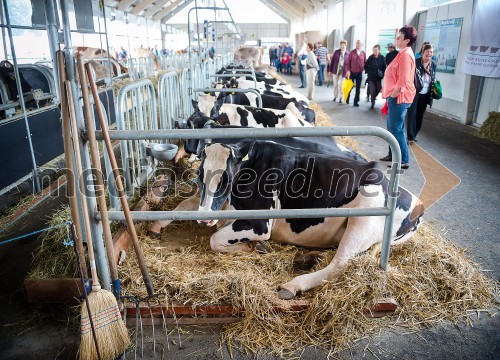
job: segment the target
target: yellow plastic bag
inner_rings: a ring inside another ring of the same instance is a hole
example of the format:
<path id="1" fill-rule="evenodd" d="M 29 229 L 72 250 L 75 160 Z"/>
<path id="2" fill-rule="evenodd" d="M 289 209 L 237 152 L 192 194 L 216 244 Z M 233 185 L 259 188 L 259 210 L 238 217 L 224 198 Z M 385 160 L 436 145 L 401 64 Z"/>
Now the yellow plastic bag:
<path id="1" fill-rule="evenodd" d="M 346 101 L 349 95 L 349 94 L 354 86 L 354 83 L 352 79 L 346 79 L 343 81 L 342 88 L 343 96 L 345 101 Z"/>

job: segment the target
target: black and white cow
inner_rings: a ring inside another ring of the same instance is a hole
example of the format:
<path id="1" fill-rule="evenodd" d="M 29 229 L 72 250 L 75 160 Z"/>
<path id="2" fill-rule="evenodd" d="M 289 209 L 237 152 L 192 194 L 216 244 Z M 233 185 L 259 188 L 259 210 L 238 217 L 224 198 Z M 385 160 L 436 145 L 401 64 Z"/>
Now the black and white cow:
<path id="1" fill-rule="evenodd" d="M 282 110 L 289 109 L 298 119 L 307 121 L 311 124 L 315 124 L 315 112 L 305 104 L 293 98 L 284 98 L 279 96 L 269 95 L 261 95 L 262 103 L 262 108 L 269 109 Z M 233 93 L 235 94 L 221 92 L 217 98 L 215 96 L 208 94 L 200 95 L 197 100 L 198 104 L 198 108 L 208 116 L 212 113 L 212 110 L 218 101 L 220 107 L 222 103 L 227 103 L 257 107 L 257 95 L 253 93 Z"/>
<path id="2" fill-rule="evenodd" d="M 290 146 L 267 140 L 245 140 L 235 144 L 211 143 L 202 150 L 199 175 L 200 193 L 199 210 L 208 211 L 219 210 L 229 197 L 231 207 L 237 210 L 331 208 L 383 207 L 388 201 L 388 180 L 378 168 L 376 162 L 364 162 L 320 151 L 304 151 L 302 146 Z M 379 246 L 383 237 L 384 217 L 344 217 L 297 219 L 242 219 L 231 221 L 214 233 L 210 240 L 211 249 L 218 252 L 249 252 L 254 250 L 256 242 L 270 240 L 308 247 L 321 248 L 338 247 L 335 257 L 327 267 L 315 272 L 298 276 L 286 283 L 280 285 L 278 296 L 283 299 L 292 299 L 298 292 L 303 292 L 332 280 L 349 259 L 375 245 Z M 393 224 L 392 243 L 399 244 L 410 238 L 416 230 L 424 210 L 422 201 L 400 186 Z M 212 227 L 218 221 L 214 219 L 200 222 Z"/>
<path id="3" fill-rule="evenodd" d="M 256 89 L 260 93 L 265 95 L 269 95 L 280 96 L 286 98 L 294 98 L 298 101 L 302 102 L 308 105 L 309 101 L 307 97 L 296 91 L 289 85 L 280 85 L 278 84 L 274 85 L 270 85 L 263 82 L 256 82 L 256 83 L 252 80 L 247 80 L 244 76 L 239 78 L 235 78 L 230 81 L 229 87 L 234 87 L 242 89 Z"/>
<path id="4" fill-rule="evenodd" d="M 320 153 L 326 156 L 339 157 L 346 157 L 363 163 L 367 162 L 365 158 L 353 151 L 337 143 L 333 137 L 315 137 L 297 138 L 292 137 L 288 138 L 275 138 L 261 139 L 264 141 L 272 141 L 273 143 L 300 150 L 305 153 Z M 192 139 L 186 140 L 185 145 L 187 153 L 194 154 L 200 153 L 207 142 L 212 142 L 222 144 L 229 146 L 239 146 L 243 142 L 251 142 L 254 140 L 248 139 L 235 139 L 225 138 L 223 139 L 213 139 L 209 141 L 202 141 L 200 147 L 200 141 L 196 139 Z M 240 128 L 240 126 L 227 126 L 217 125 L 202 113 L 198 113 L 199 117 L 192 119 L 191 127 L 197 126 L 198 127 L 202 126 L 206 128 L 218 129 L 225 128 Z M 159 237 L 162 229 L 170 224 L 173 220 L 157 220 L 149 227 L 149 235 L 153 237 Z M 198 197 L 187 199 L 181 202 L 175 210 L 190 211 L 194 211 L 198 208 L 200 201 Z"/>

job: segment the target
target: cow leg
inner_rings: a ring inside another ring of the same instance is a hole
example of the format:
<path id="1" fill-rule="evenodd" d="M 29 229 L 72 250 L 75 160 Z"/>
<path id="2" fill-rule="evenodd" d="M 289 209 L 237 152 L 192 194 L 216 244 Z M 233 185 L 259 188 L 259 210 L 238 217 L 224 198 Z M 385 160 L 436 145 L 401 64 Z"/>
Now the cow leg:
<path id="1" fill-rule="evenodd" d="M 264 232 L 261 234 L 257 234 L 253 229 L 240 231 L 235 231 L 234 228 L 238 228 L 242 221 L 240 220 L 236 220 L 223 227 L 211 236 L 210 245 L 213 251 L 226 253 L 233 252 L 253 252 L 255 249 L 259 242 L 269 240 L 270 236 L 270 231 Z M 272 220 L 268 220 L 267 223 L 267 229 L 271 229 Z M 261 221 L 265 222 L 267 221 L 263 220 Z"/>
<path id="2" fill-rule="evenodd" d="M 182 201 L 173 211 L 197 211 L 200 201 L 199 197 L 192 197 L 194 198 L 189 198 Z M 148 235 L 155 238 L 160 237 L 161 231 L 162 228 L 167 226 L 174 220 L 156 220 L 150 227 L 148 231 Z"/>
<path id="3" fill-rule="evenodd" d="M 280 286 L 278 296 L 283 299 L 291 299 L 299 292 L 306 291 L 317 286 L 323 285 L 327 281 L 331 281 L 347 263 L 349 259 L 367 250 L 373 245 L 381 241 L 383 237 L 385 218 L 372 216 L 368 217 L 352 217 L 348 218 L 346 228 L 338 247 L 337 251 L 331 263 L 326 267 L 316 272 L 295 277 L 294 279 Z M 376 196 L 365 196 L 361 193 L 347 206 L 354 208 L 383 206 L 385 199 L 383 192 L 378 186 L 370 186 L 369 191 Z"/>
<path id="4" fill-rule="evenodd" d="M 281 285 L 278 295 L 281 299 L 291 299 L 299 292 L 303 292 L 315 287 L 322 285 L 327 281 L 331 281 L 347 263 L 349 259 L 369 249 L 374 243 L 374 239 L 381 239 L 383 234 L 384 219 L 380 217 L 351 217 L 348 221 L 346 230 L 339 245 L 338 249 L 331 263 L 325 268 L 313 273 L 301 275 L 296 277 L 291 281 Z"/>

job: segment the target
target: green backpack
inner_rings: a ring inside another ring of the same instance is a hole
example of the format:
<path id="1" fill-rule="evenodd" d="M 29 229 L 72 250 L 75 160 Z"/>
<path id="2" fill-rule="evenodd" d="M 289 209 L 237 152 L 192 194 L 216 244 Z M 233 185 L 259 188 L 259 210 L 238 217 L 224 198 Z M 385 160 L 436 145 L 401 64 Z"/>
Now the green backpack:
<path id="1" fill-rule="evenodd" d="M 438 100 L 442 98 L 442 88 L 441 84 L 439 80 L 435 80 L 432 92 L 432 98 Z"/>

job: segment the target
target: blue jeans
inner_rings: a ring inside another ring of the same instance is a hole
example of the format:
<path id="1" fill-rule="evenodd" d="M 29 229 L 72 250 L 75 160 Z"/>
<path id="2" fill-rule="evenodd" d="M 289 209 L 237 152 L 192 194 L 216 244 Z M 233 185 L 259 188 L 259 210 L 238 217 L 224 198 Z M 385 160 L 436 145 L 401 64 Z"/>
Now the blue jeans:
<path id="1" fill-rule="evenodd" d="M 324 79 L 324 72 L 326 65 L 327 64 L 322 64 L 324 65 L 319 65 L 318 78 L 318 85 L 321 86 L 322 86 Z"/>
<path id="2" fill-rule="evenodd" d="M 307 86 L 306 79 L 306 65 L 299 64 L 299 74 L 301 82 L 301 86 L 304 88 L 308 87 Z"/>
<path id="3" fill-rule="evenodd" d="M 405 103 L 397 104 L 397 98 L 389 97 L 387 98 L 388 104 L 387 129 L 390 133 L 394 135 L 400 147 L 402 156 L 402 163 L 408 163 L 409 161 L 408 148 L 406 140 L 405 122 L 405 118 L 407 111 L 411 104 L 412 103 Z M 391 149 L 389 147 L 389 156 L 392 157 Z"/>

